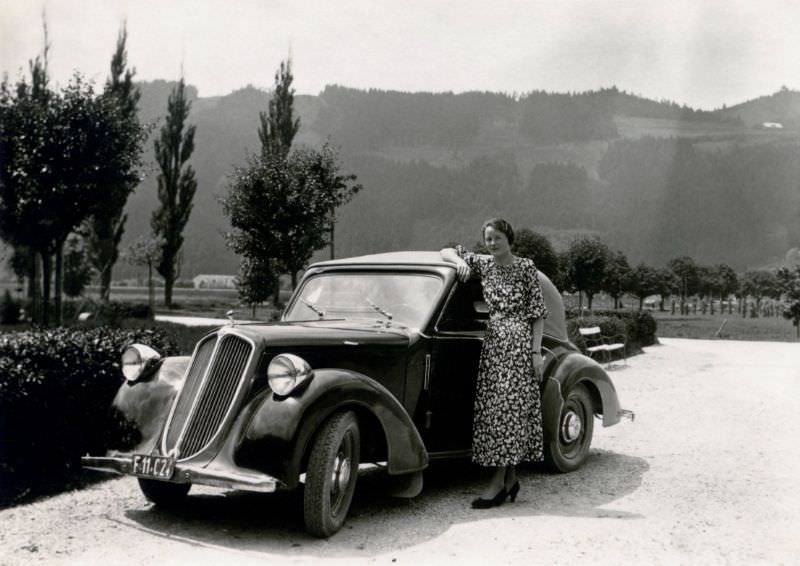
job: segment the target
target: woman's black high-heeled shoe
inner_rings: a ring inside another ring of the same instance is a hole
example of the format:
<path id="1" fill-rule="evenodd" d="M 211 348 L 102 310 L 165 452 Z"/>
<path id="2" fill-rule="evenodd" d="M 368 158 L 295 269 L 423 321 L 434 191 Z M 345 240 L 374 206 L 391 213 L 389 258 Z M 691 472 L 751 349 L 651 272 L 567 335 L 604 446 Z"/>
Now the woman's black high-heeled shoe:
<path id="1" fill-rule="evenodd" d="M 485 499 L 480 497 L 472 501 L 472 508 L 477 509 L 486 509 L 501 505 L 507 497 L 509 492 L 503 487 L 495 496 L 489 499 Z"/>
<path id="2" fill-rule="evenodd" d="M 514 484 L 508 491 L 508 496 L 511 502 L 514 502 L 520 490 L 520 484 L 518 480 L 514 482 Z"/>

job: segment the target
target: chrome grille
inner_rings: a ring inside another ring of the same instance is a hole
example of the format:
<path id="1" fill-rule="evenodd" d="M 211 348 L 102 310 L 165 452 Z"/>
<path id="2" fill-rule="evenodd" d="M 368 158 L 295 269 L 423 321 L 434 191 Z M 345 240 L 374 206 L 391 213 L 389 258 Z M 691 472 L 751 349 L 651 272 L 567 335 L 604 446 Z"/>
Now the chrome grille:
<path id="1" fill-rule="evenodd" d="M 183 386 L 175 405 L 169 421 L 164 443 L 165 452 L 169 453 L 178 446 L 178 459 L 186 459 L 200 452 L 211 442 L 219 431 L 237 396 L 252 350 L 251 344 L 241 337 L 230 334 L 224 334 L 220 336 L 212 336 L 198 345 Z"/>

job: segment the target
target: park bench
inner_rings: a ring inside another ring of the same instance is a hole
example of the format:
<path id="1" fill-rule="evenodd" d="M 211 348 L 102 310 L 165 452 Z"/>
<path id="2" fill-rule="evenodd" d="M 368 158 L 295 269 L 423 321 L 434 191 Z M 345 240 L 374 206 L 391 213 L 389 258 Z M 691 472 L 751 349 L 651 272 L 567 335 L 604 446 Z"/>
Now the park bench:
<path id="1" fill-rule="evenodd" d="M 601 356 L 609 368 L 611 364 L 611 357 L 613 352 L 620 350 L 625 364 L 627 364 L 626 347 L 627 337 L 623 334 L 608 336 L 603 335 L 600 326 L 594 326 L 579 328 L 579 332 L 584 342 L 589 357 Z"/>

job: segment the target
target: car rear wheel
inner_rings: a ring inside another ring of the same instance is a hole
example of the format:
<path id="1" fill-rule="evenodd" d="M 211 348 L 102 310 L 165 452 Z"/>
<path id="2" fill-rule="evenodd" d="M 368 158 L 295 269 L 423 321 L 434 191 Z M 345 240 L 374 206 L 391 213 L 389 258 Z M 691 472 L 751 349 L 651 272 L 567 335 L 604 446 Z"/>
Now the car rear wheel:
<path id="1" fill-rule="evenodd" d="M 174 507 L 184 500 L 191 487 L 190 483 L 175 483 L 157 480 L 142 478 L 138 478 L 140 488 L 142 492 L 149 501 L 160 507 L 169 508 Z"/>
<path id="2" fill-rule="evenodd" d="M 588 456 L 593 434 L 593 404 L 590 394 L 584 385 L 577 385 L 567 393 L 559 418 L 557 430 L 553 431 L 548 440 L 545 452 L 546 460 L 550 468 L 558 472 L 571 472 L 582 466 Z"/>
<path id="3" fill-rule="evenodd" d="M 307 531 L 314 536 L 329 537 L 338 531 L 345 521 L 352 499 L 358 474 L 360 451 L 360 433 L 357 418 L 353 412 L 343 412 L 333 416 L 324 424 L 314 440 L 306 474 L 304 498 L 304 518 Z"/>

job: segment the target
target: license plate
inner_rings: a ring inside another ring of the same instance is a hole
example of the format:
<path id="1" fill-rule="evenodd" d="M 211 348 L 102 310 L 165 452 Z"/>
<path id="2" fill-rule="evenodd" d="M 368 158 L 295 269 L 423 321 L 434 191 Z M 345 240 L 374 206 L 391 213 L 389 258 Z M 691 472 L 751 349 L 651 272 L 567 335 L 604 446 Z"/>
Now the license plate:
<path id="1" fill-rule="evenodd" d="M 134 454 L 132 458 L 132 464 L 133 474 L 142 477 L 168 480 L 171 479 L 174 472 L 175 462 L 174 458 L 158 456 Z"/>

